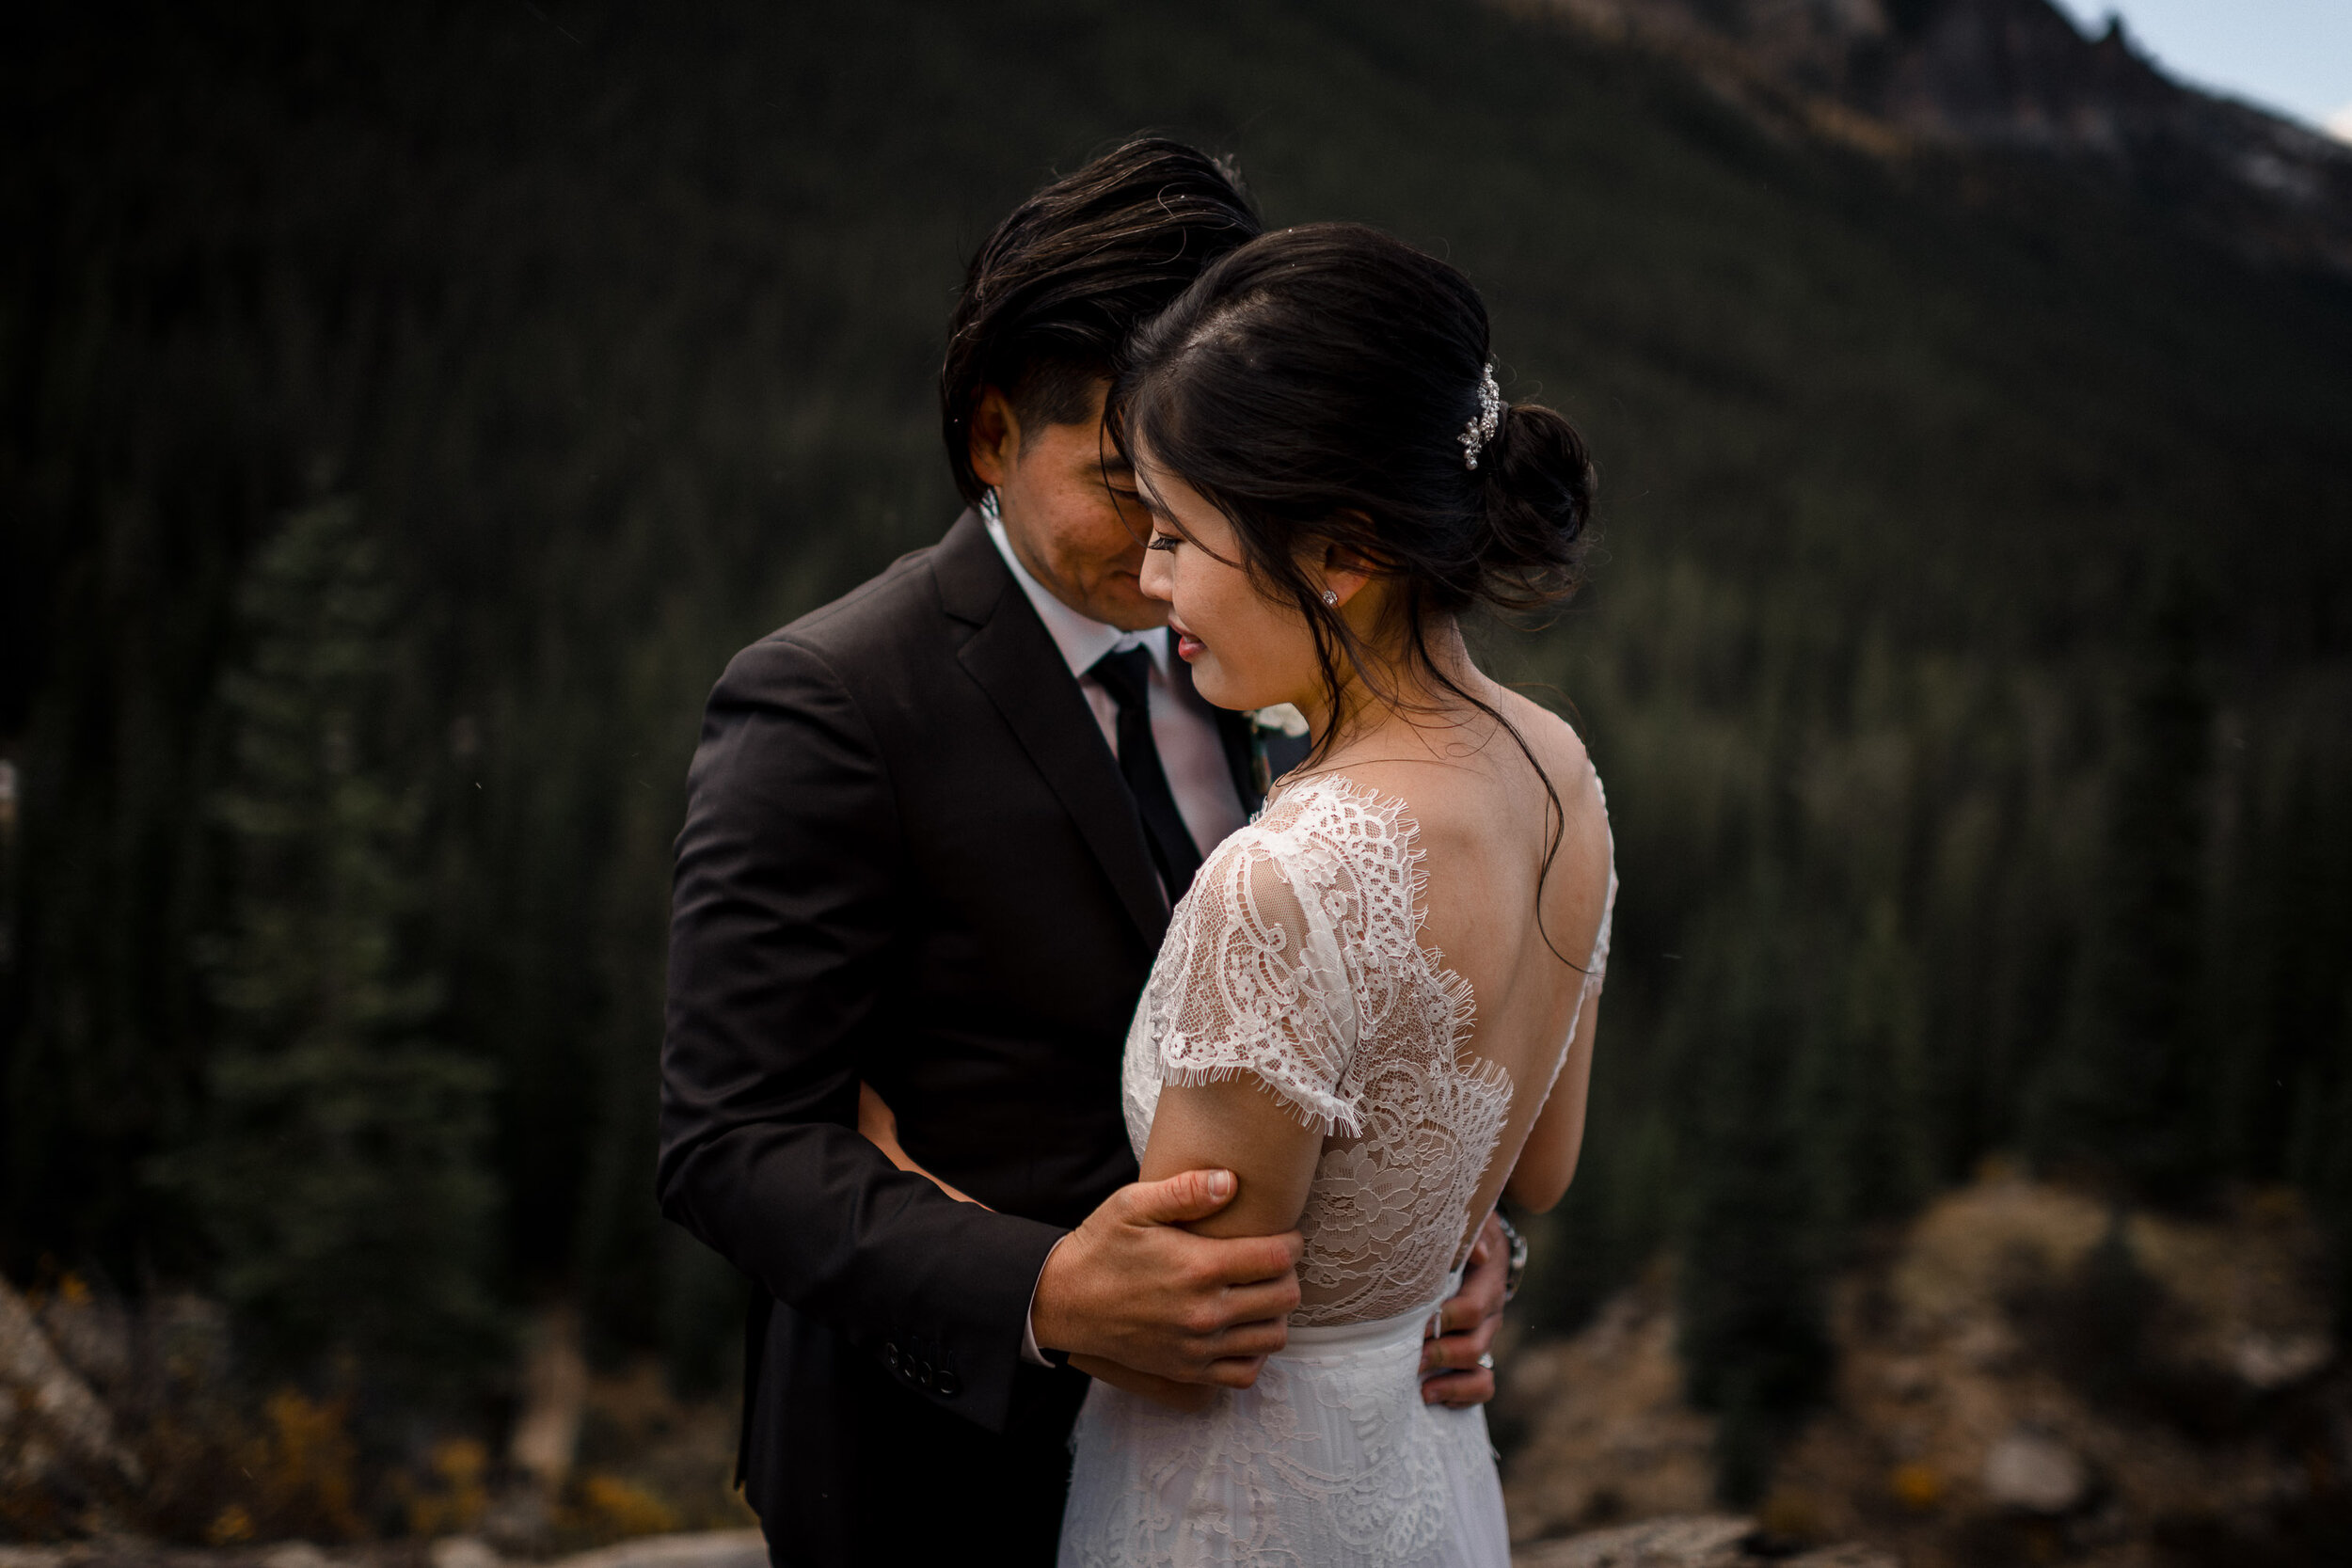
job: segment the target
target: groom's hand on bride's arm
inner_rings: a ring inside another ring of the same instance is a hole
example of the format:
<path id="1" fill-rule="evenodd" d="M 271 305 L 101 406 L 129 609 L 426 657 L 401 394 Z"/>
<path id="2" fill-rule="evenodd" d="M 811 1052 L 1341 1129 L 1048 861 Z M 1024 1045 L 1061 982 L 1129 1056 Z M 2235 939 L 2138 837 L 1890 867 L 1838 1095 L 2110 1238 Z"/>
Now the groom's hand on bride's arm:
<path id="1" fill-rule="evenodd" d="M 1461 1290 L 1439 1307 L 1436 1333 L 1424 1340 L 1422 1366 L 1423 1401 L 1459 1408 L 1485 1403 L 1494 1397 L 1496 1386 L 1490 1348 L 1501 1323 L 1508 1279 L 1509 1249 L 1498 1219 L 1490 1212 L 1474 1243 Z"/>
<path id="2" fill-rule="evenodd" d="M 1161 1181 L 1133 1183 L 1114 1194 L 1052 1251 L 1039 1278 L 1030 1319 L 1038 1344 L 1046 1349 L 1105 1360 L 1176 1382 L 1246 1387 L 1254 1383 L 1263 1358 L 1287 1343 L 1287 1318 L 1300 1301 L 1295 1268 L 1304 1244 L 1296 1230 L 1263 1237 L 1205 1238 L 1183 1227 L 1227 1207 L 1237 1185 L 1231 1171 L 1187 1170 Z"/>

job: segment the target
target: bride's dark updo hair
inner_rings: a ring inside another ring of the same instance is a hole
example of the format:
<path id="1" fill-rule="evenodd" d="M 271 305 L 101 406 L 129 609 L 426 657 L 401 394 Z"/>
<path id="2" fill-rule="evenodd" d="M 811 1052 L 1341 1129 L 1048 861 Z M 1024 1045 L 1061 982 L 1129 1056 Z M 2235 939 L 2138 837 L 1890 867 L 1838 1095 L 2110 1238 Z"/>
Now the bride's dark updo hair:
<path id="1" fill-rule="evenodd" d="M 1219 259 L 1136 337 L 1106 406 L 1112 438 L 1131 463 L 1139 445 L 1231 519 L 1254 580 L 1296 605 L 1314 630 L 1327 678 L 1335 686 L 1340 656 L 1364 669 L 1355 637 L 1300 564 L 1318 546 L 1334 545 L 1398 585 L 1409 656 L 1429 669 L 1426 622 L 1480 607 L 1528 612 L 1562 603 L 1580 584 L 1597 480 L 1582 439 L 1563 416 L 1540 405 L 1509 404 L 1469 463 L 1464 436 L 1479 422 L 1490 352 L 1488 313 L 1469 280 L 1453 266 L 1371 228 L 1335 222 L 1265 233 Z"/>
<path id="2" fill-rule="evenodd" d="M 1343 616 L 1325 603 L 1302 561 L 1333 545 L 1397 586 L 1406 657 L 1439 686 L 1498 723 L 1533 767 L 1548 799 L 1547 846 L 1536 895 L 1539 928 L 1555 957 L 1577 968 L 1540 923 L 1542 890 L 1565 832 L 1565 813 L 1555 784 L 1510 718 L 1451 678 L 1430 655 L 1428 622 L 1480 607 L 1528 612 L 1564 602 L 1580 585 L 1597 480 L 1583 441 L 1564 416 L 1539 405 L 1505 405 L 1492 422 L 1488 315 L 1472 286 L 1457 269 L 1376 230 L 1353 224 L 1314 224 L 1264 234 L 1219 259 L 1137 335 L 1105 404 L 1110 436 L 1132 466 L 1140 446 L 1230 519 L 1253 582 L 1295 604 L 1313 631 L 1326 690 L 1337 695 L 1343 657 L 1379 696 L 1393 700 Z M 1327 757 L 1337 736 L 1318 735 L 1311 759 Z"/>

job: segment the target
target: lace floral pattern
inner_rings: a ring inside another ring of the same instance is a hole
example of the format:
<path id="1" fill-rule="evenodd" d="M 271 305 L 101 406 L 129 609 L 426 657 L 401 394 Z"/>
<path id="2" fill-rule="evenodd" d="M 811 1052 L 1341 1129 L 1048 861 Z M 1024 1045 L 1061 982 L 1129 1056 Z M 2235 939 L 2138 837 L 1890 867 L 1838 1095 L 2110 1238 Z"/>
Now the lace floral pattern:
<path id="1" fill-rule="evenodd" d="M 1508 1529 L 1483 1412 L 1429 1406 L 1420 1398 L 1419 1351 L 1427 1313 L 1455 1287 L 1480 1180 L 1503 1128 L 1515 1088 L 1505 1069 L 1470 1050 L 1474 1004 L 1469 986 L 1421 941 L 1421 855 L 1403 804 L 1328 775 L 1286 788 L 1260 820 L 1211 854 L 1178 910 L 1127 1038 L 1121 1081 L 1128 1133 L 1140 1159 L 1163 1086 L 1252 1075 L 1325 1138 L 1303 1214 L 1302 1300 L 1286 1350 L 1268 1358 L 1254 1387 L 1220 1392 L 1205 1413 L 1180 1416 L 1104 1384 L 1092 1388 L 1080 1418 L 1059 1555 L 1061 1568 L 1185 1568 L 1259 1563 L 1301 1568 L 1507 1568 Z M 1605 911 L 1578 1011 L 1597 986 L 1611 923 Z"/>
<path id="2" fill-rule="evenodd" d="M 1066 1568 L 1132 1568 L 1199 1564 L 1373 1565 L 1390 1568 L 1456 1561 L 1462 1516 L 1492 1514 L 1494 1544 L 1504 1552 L 1500 1506 L 1483 1413 L 1428 1406 L 1420 1398 L 1417 1370 L 1421 1325 L 1417 1321 L 1381 1325 L 1365 1339 L 1327 1347 L 1304 1347 L 1269 1358 L 1252 1388 L 1225 1392 L 1201 1415 L 1180 1414 L 1100 1384 L 1090 1393 L 1073 1439 L 1077 1459 L 1059 1557 Z"/>
<path id="3" fill-rule="evenodd" d="M 1507 1070 L 1467 1049 L 1475 1011 L 1470 988 L 1421 941 L 1421 850 L 1402 803 L 1327 774 L 1284 789 L 1257 823 L 1231 837 L 1211 855 L 1181 904 L 1133 1023 L 1123 1063 L 1123 1102 L 1131 1143 L 1140 1159 L 1163 1084 L 1197 1084 L 1251 1073 L 1327 1138 L 1303 1215 L 1300 1326 L 1360 1323 L 1428 1304 L 1468 1250 L 1469 1209 L 1506 1119 L 1514 1089 Z M 1605 915 L 1583 996 L 1597 987 L 1610 925 Z"/>

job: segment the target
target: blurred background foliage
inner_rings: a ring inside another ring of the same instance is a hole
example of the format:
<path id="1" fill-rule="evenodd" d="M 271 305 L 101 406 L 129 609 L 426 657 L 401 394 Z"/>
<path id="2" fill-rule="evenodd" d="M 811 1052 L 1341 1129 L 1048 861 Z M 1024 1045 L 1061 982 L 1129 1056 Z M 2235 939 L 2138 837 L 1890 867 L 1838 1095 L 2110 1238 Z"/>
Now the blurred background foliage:
<path id="1" fill-rule="evenodd" d="M 250 1354 L 301 1370 L 342 1353 L 494 1386 L 504 1323 L 549 1297 L 576 1297 L 600 1356 L 660 1351 L 682 1388 L 727 1385 L 740 1283 L 656 1216 L 649 1175 L 670 843 L 704 693 L 733 650 L 938 535 L 954 512 L 931 382 L 963 258 L 1028 189 L 1140 127 L 1235 153 L 1271 221 L 1370 220 L 1463 265 L 1493 306 L 1505 394 L 1564 408 L 1600 455 L 1607 548 L 1589 593 L 1555 626 L 1485 634 L 1502 670 L 1557 689 L 1608 781 L 1624 879 L 1584 1170 L 1543 1234 L 1528 1317 L 1565 1330 L 1662 1248 L 1677 1249 L 1692 1392 L 1724 1413 L 1726 1488 L 1753 1489 L 1760 1447 L 1822 1382 L 1821 1281 L 1851 1246 L 2003 1149 L 2123 1199 L 2190 1208 L 2245 1184 L 2297 1183 L 2341 1237 L 2352 1208 L 2352 288 L 2245 265 L 2173 230 L 2163 213 L 2023 159 L 1925 154 L 1885 163 L 1766 131 L 1661 64 L 1501 8 L 1422 0 L 796 4 L 633 10 L 572 4 L 318 4 L 44 8 L 8 24 L 0 268 L 0 749 L 22 781 L 6 881 L 4 1270 L 73 1267 L 129 1295 L 193 1283 L 240 1307 Z"/>

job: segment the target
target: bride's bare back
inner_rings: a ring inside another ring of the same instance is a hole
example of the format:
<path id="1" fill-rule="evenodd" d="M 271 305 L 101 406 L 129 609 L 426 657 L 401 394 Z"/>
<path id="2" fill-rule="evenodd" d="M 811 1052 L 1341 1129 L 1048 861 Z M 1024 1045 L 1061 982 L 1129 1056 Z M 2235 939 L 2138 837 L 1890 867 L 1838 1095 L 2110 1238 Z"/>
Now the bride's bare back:
<path id="1" fill-rule="evenodd" d="M 1399 800 L 1418 830 L 1423 876 L 1422 944 L 1467 985 L 1475 1008 L 1466 1052 L 1502 1069 L 1514 1086 L 1511 1107 L 1470 1208 L 1471 1226 L 1504 1194 L 1539 1211 L 1556 1203 L 1573 1170 L 1581 1139 L 1597 1008 L 1598 950 L 1613 884 L 1612 846 L 1601 785 L 1579 736 L 1559 718 L 1508 689 L 1482 682 L 1479 693 L 1511 721 L 1537 764 L 1484 715 L 1467 715 L 1455 728 L 1411 727 L 1429 757 L 1402 756 L 1405 736 L 1368 737 L 1331 765 L 1365 785 Z M 1544 788 L 1547 779 L 1559 798 L 1556 810 Z"/>
<path id="2" fill-rule="evenodd" d="M 1234 1169 L 1243 1180 L 1235 1205 L 1201 1227 L 1217 1234 L 1303 1230 L 1301 1324 L 1368 1322 L 1432 1301 L 1507 1181 L 1515 1198 L 1542 1209 L 1565 1189 L 1579 1145 L 1612 875 L 1608 828 L 1597 782 L 1574 733 L 1550 714 L 1464 670 L 1528 745 L 1467 704 L 1454 719 L 1390 711 L 1277 793 L 1263 819 L 1218 848 L 1182 908 L 1130 1036 L 1124 1076 L 1129 1125 L 1148 1179 L 1208 1164 Z"/>

